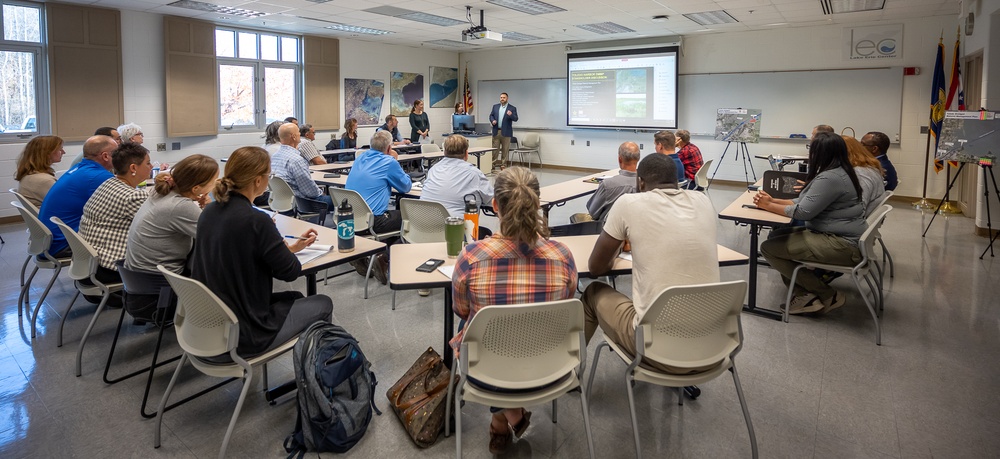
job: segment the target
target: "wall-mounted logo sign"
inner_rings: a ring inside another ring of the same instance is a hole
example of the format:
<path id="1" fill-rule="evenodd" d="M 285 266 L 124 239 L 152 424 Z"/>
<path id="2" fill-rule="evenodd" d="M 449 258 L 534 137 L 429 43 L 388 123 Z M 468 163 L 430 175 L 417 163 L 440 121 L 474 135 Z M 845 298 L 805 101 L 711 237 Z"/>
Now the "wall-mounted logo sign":
<path id="1" fill-rule="evenodd" d="M 877 59 L 894 59 L 902 57 L 902 24 L 847 28 L 843 29 L 844 45 L 843 55 L 845 60 Z"/>

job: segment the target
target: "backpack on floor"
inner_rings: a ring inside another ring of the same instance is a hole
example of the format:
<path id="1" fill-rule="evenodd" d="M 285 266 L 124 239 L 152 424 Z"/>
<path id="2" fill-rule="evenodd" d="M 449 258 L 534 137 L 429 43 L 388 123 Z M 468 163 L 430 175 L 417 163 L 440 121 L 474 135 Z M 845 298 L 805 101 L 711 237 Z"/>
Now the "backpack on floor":
<path id="1" fill-rule="evenodd" d="M 377 380 L 357 341 L 342 327 L 321 321 L 313 324 L 302 333 L 293 350 L 294 365 L 297 388 L 298 413 L 295 431 L 285 439 L 284 447 L 291 457 L 297 454 L 301 457 L 306 452 L 330 452 L 343 453 L 352 448 L 364 435 L 374 412 L 381 415 L 374 403 L 374 396 Z"/>

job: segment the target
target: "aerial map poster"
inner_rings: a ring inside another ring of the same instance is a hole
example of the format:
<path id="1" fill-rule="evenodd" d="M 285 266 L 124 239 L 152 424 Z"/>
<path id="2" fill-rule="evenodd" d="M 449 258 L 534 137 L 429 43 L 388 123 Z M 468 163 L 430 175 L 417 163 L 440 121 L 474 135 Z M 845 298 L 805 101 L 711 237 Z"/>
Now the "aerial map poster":
<path id="1" fill-rule="evenodd" d="M 458 87 L 458 68 L 435 67 L 431 66 L 430 71 L 429 94 L 429 106 L 437 108 L 453 108 L 456 103 L 456 98 Z"/>
<path id="2" fill-rule="evenodd" d="M 941 160 L 967 162 L 978 162 L 983 158 L 991 158 L 996 159 L 1000 153 L 1000 117 L 997 112 L 983 111 L 978 112 L 956 111 L 947 111 L 942 126 L 940 138 L 934 159 Z"/>
<path id="3" fill-rule="evenodd" d="M 718 109 L 715 133 L 715 140 L 730 142 L 758 143 L 760 135 L 761 109 L 738 109 Z"/>
<path id="4" fill-rule="evenodd" d="M 345 115 L 348 119 L 355 118 L 360 126 L 378 126 L 381 122 L 380 117 L 384 95 L 384 82 L 379 80 L 357 79 L 344 78 Z"/>
<path id="5" fill-rule="evenodd" d="M 409 115 L 413 102 L 424 97 L 423 82 L 424 78 L 422 74 L 401 72 L 390 72 L 390 113 L 398 117 L 404 117 Z"/>

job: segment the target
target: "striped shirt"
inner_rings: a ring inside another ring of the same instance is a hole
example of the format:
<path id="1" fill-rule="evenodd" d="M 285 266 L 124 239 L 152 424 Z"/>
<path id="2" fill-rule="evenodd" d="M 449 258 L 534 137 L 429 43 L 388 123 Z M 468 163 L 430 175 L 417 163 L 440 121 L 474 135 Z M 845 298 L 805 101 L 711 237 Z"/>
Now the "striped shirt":
<path id="1" fill-rule="evenodd" d="M 459 255 L 452 278 L 453 298 L 453 310 L 460 318 L 470 321 L 479 310 L 488 305 L 507 305 L 560 300 L 574 297 L 578 278 L 575 262 L 569 249 L 560 242 L 539 238 L 534 245 L 530 247 L 501 236 L 494 236 L 468 245 Z M 461 329 L 449 343 L 457 351 L 461 344 L 464 333 Z"/>

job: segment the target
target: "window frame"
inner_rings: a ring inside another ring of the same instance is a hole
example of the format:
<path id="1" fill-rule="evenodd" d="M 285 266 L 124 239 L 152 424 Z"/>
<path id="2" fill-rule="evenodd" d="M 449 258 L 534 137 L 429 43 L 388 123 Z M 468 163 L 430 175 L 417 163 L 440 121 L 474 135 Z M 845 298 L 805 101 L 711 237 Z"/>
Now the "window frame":
<path id="1" fill-rule="evenodd" d="M 220 132 L 233 133 L 259 132 L 265 129 L 268 123 L 266 100 L 267 91 L 266 68 L 293 69 L 295 86 L 293 97 L 293 114 L 281 114 L 281 120 L 290 115 L 301 120 L 304 107 L 304 61 L 303 56 L 304 36 L 277 32 L 222 26 L 216 26 L 216 31 L 234 32 L 233 54 L 237 57 L 223 57 L 216 54 L 216 71 L 219 83 L 218 99 L 216 105 L 216 117 Z M 254 68 L 254 108 L 253 113 L 254 123 L 245 125 L 222 125 L 221 107 L 223 94 L 221 76 L 222 65 L 250 66 Z M 239 33 L 253 33 L 256 37 L 257 59 L 240 58 Z M 277 36 L 277 60 L 262 59 L 262 35 Z M 297 62 L 282 61 L 282 38 L 294 38 L 296 43 Z"/>
<path id="2" fill-rule="evenodd" d="M 51 134 L 51 115 L 50 100 L 48 91 L 49 83 L 48 43 L 46 11 L 44 4 L 27 1 L 9 0 L 0 0 L 0 51 L 32 53 L 34 59 L 35 123 L 35 130 L 27 132 L 0 132 L 0 143 L 23 143 L 35 136 Z M 9 40 L 5 40 L 2 5 L 35 8 L 39 13 L 39 42 L 35 43 Z"/>

